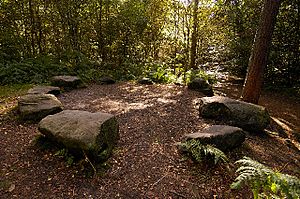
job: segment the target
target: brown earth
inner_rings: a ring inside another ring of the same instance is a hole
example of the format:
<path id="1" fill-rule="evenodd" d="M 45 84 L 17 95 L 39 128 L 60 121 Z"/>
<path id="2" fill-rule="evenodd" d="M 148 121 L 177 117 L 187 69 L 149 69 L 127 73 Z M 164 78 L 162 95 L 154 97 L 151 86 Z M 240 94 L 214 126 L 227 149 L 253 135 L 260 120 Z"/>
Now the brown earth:
<path id="1" fill-rule="evenodd" d="M 67 109 L 73 109 L 108 112 L 116 115 L 120 125 L 120 139 L 112 156 L 106 164 L 107 170 L 96 176 L 87 177 L 80 161 L 70 167 L 63 158 L 55 155 L 55 150 L 47 150 L 37 146 L 34 141 L 39 134 L 36 124 L 25 123 L 17 120 L 13 115 L 14 112 L 7 112 L 2 110 L 0 118 L 0 198 L 143 198 L 251 198 L 251 191 L 246 188 L 239 190 L 230 190 L 229 186 L 236 177 L 235 171 L 236 167 L 233 163 L 244 156 L 248 156 L 284 173 L 300 176 L 300 155 L 298 142 L 289 139 L 293 130 L 300 129 L 300 103 L 294 99 L 277 93 L 266 92 L 262 95 L 261 104 L 267 107 L 273 117 L 277 119 L 286 131 L 278 135 L 267 134 L 257 135 L 248 135 L 244 144 L 239 148 L 227 154 L 230 160 L 229 169 L 222 165 L 213 167 L 203 164 L 197 164 L 178 153 L 175 144 L 181 140 L 185 134 L 196 132 L 214 123 L 213 121 L 199 117 L 195 101 L 203 95 L 189 90 L 185 87 L 173 85 L 140 85 L 128 82 L 111 85 L 91 85 L 87 88 L 64 93 L 58 97 Z M 236 98 L 239 96 L 241 86 L 230 84 L 223 84 L 215 88 L 221 94 Z M 7 109 L 16 105 L 16 98 L 7 103 Z M 269 133 L 279 128 L 274 123 L 270 126 Z"/>

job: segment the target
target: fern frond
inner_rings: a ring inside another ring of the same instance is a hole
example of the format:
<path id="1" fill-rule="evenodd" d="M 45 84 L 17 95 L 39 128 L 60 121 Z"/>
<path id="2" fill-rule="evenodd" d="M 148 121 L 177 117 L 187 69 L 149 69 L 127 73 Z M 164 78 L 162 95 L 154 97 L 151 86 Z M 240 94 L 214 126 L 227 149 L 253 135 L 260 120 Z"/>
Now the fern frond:
<path id="1" fill-rule="evenodd" d="M 228 159 L 224 152 L 217 148 L 213 146 L 205 144 L 203 144 L 198 140 L 194 139 L 190 139 L 180 144 L 180 147 L 184 149 L 184 151 L 187 151 L 197 162 L 201 162 L 205 159 L 208 160 L 213 159 L 214 164 L 216 164 L 220 162 L 228 162 Z"/>
<path id="2" fill-rule="evenodd" d="M 231 189 L 237 189 L 244 185 L 250 186 L 253 192 L 254 196 L 259 196 L 262 198 L 285 198 L 292 199 L 300 197 L 300 181 L 297 177 L 289 175 L 276 172 L 264 165 L 256 161 L 255 161 L 248 157 L 245 157 L 242 159 L 235 162 L 241 165 L 236 171 L 239 175 L 231 185 Z"/>
<path id="3" fill-rule="evenodd" d="M 219 161 L 224 162 L 228 162 L 228 158 L 227 157 L 224 153 L 224 152 L 217 148 L 210 145 L 206 145 L 205 147 L 205 144 L 203 148 L 204 154 L 206 156 L 210 155 L 210 156 L 214 157 L 214 164 L 217 164 Z"/>

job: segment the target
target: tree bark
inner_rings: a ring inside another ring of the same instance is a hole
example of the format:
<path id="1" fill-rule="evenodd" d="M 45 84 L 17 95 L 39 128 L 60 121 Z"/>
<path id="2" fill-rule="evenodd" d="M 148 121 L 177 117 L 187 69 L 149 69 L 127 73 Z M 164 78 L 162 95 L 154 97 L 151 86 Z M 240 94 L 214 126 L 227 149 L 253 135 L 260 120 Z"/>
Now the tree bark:
<path id="1" fill-rule="evenodd" d="M 260 19 L 258 30 L 256 34 L 249 62 L 247 74 L 244 85 L 241 98 L 244 101 L 257 104 L 258 103 L 263 83 L 264 71 L 267 64 L 267 62 L 269 51 L 271 45 L 272 37 L 273 32 L 276 21 L 276 17 L 278 13 L 280 5 L 280 0 L 265 0 Z"/>
<path id="2" fill-rule="evenodd" d="M 191 46 L 190 63 L 190 68 L 193 69 L 191 68 L 195 69 L 196 67 L 196 54 L 197 40 L 197 36 L 198 18 L 198 10 L 199 0 L 194 0 L 193 20 L 193 29 L 191 42 Z"/>

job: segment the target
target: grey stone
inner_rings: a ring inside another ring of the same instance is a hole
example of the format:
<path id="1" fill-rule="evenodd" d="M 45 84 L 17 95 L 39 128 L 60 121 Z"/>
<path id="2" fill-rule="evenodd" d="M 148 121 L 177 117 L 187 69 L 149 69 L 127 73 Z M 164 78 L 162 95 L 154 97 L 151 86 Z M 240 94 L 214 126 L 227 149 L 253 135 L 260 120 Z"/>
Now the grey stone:
<path id="1" fill-rule="evenodd" d="M 65 90 L 71 90 L 79 88 L 84 87 L 84 85 L 82 81 L 79 77 L 75 76 L 53 76 L 51 80 L 51 85 L 59 87 L 64 89 Z"/>
<path id="2" fill-rule="evenodd" d="M 212 87 L 207 81 L 202 78 L 196 78 L 194 79 L 188 83 L 188 87 L 189 89 L 197 91 L 202 93 L 207 96 L 212 96 L 214 95 Z"/>
<path id="3" fill-rule="evenodd" d="M 241 145 L 245 140 L 245 132 L 241 129 L 237 127 L 222 125 L 214 125 L 206 128 L 197 133 L 194 133 L 186 135 L 186 139 L 196 139 L 200 140 L 201 143 L 210 144 L 215 146 L 221 150 L 225 151 L 228 150 L 233 149 Z"/>
<path id="4" fill-rule="evenodd" d="M 59 87 L 49 86 L 36 86 L 28 90 L 27 94 L 48 94 L 59 95 L 60 93 L 60 89 Z"/>
<path id="5" fill-rule="evenodd" d="M 62 144 L 69 149 L 80 153 L 85 152 L 96 161 L 100 161 L 109 157 L 116 142 L 119 137 L 119 130 L 118 123 L 116 119 L 113 115 L 106 113 L 99 112 L 93 113 L 85 111 L 73 110 L 66 110 L 57 114 L 49 116 L 43 119 L 39 124 L 39 131 L 47 137 L 58 143 Z"/>
<path id="6" fill-rule="evenodd" d="M 144 78 L 146 77 L 143 78 L 139 80 L 138 81 L 139 84 L 150 85 L 154 84 L 153 83 L 153 81 L 149 78 Z"/>
<path id="7" fill-rule="evenodd" d="M 227 124 L 239 127 L 247 131 L 254 132 L 260 132 L 264 130 L 269 124 L 271 119 L 268 112 L 265 107 L 254 104 L 248 103 L 242 101 L 236 100 L 227 97 L 216 96 L 212 97 L 204 97 L 200 99 L 199 104 L 199 112 L 202 117 L 207 118 L 215 119 L 224 121 Z"/>
<path id="8" fill-rule="evenodd" d="M 114 84 L 116 81 L 112 78 L 108 76 L 104 76 L 99 79 L 100 84 Z"/>
<path id="9" fill-rule="evenodd" d="M 21 97 L 18 101 L 18 108 L 20 115 L 21 119 L 25 120 L 29 120 L 38 121 L 47 116 L 48 115 L 57 113 L 61 111 L 62 111 L 63 107 L 62 103 L 53 95 L 51 94 L 29 94 Z"/>

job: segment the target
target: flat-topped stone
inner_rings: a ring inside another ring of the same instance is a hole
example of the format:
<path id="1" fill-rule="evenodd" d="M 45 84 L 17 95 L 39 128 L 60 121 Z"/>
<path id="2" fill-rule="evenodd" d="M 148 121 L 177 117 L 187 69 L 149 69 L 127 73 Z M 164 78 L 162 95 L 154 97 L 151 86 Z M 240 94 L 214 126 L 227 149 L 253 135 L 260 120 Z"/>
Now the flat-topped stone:
<path id="1" fill-rule="evenodd" d="M 57 113 L 61 111 L 62 111 L 63 107 L 62 103 L 53 95 L 51 94 L 29 94 L 21 97 L 18 101 L 18 108 L 20 115 L 21 119 L 28 120 L 38 121 L 47 116 L 48 115 Z"/>
<path id="2" fill-rule="evenodd" d="M 79 77 L 75 76 L 55 76 L 51 78 L 51 85 L 59 87 L 64 89 L 67 90 L 77 89 L 78 88 L 83 87 L 83 83 L 81 79 Z"/>
<path id="3" fill-rule="evenodd" d="M 63 144 L 67 148 L 74 151 L 81 153 L 84 151 L 92 157 L 95 161 L 100 161 L 108 158 L 111 153 L 113 148 L 116 143 L 119 136 L 119 130 L 118 123 L 115 116 L 111 114 L 99 112 L 93 113 L 85 111 L 73 110 L 66 110 L 57 114 L 49 116 L 43 119 L 39 124 L 39 131 L 47 137 L 58 143 Z"/>
<path id="4" fill-rule="evenodd" d="M 236 126 L 241 128 L 247 131 L 254 132 L 261 132 L 267 127 L 270 122 L 270 117 L 265 107 L 254 104 L 248 103 L 242 101 L 236 100 L 227 97 L 215 96 L 213 97 L 206 97 L 200 98 L 199 105 L 199 112 L 202 117 L 214 119 L 221 120 L 230 125 Z"/>
<path id="5" fill-rule="evenodd" d="M 194 79 L 187 84 L 189 85 L 187 85 L 189 89 L 197 91 L 202 93 L 207 96 L 212 96 L 214 95 L 212 87 L 205 79 L 201 78 L 196 78 Z"/>
<path id="6" fill-rule="evenodd" d="M 229 150 L 235 148 L 239 146 L 244 142 L 245 138 L 245 132 L 240 128 L 231 126 L 223 125 L 214 125 L 210 127 L 208 127 L 196 133 L 188 134 L 185 136 L 187 140 L 190 139 L 196 139 L 200 140 L 201 143 L 210 144 L 211 144 L 222 150 Z"/>
<path id="7" fill-rule="evenodd" d="M 144 78 L 146 77 L 143 78 L 138 80 L 139 85 L 140 84 L 149 85 L 153 85 L 154 84 L 152 80 L 149 78 Z"/>
<path id="8" fill-rule="evenodd" d="M 104 76 L 99 79 L 100 84 L 114 84 L 116 81 L 112 78 L 108 76 Z"/>
<path id="9" fill-rule="evenodd" d="M 48 94 L 59 95 L 60 93 L 61 92 L 59 87 L 49 86 L 36 86 L 28 90 L 27 94 Z"/>

